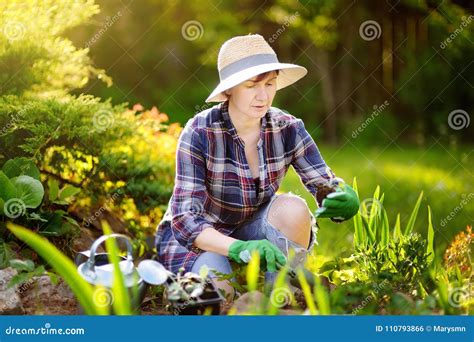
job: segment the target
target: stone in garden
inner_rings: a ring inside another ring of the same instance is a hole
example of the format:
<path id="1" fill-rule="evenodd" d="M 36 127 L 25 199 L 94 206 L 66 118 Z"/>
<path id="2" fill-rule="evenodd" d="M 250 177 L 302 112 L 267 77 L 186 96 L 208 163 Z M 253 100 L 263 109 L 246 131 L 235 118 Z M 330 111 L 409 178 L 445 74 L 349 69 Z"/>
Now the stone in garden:
<path id="1" fill-rule="evenodd" d="M 251 314 L 257 310 L 262 306 L 265 305 L 265 298 L 264 294 L 258 291 L 249 292 L 245 293 L 238 298 L 234 303 L 231 309 L 231 312 L 235 310 L 235 314 L 239 315 L 246 314 Z"/>
<path id="2" fill-rule="evenodd" d="M 53 284 L 49 276 L 47 274 L 39 277 L 35 277 L 28 283 L 29 285 L 22 295 L 22 300 L 26 313 L 32 315 L 75 315 L 80 313 L 77 301 L 69 287 L 60 277 L 57 284 Z"/>
<path id="3" fill-rule="evenodd" d="M 11 278 L 17 274 L 16 270 L 10 267 L 4 269 L 0 270 L 0 315 L 19 315 L 24 314 L 24 309 L 21 302 L 20 298 L 18 294 L 18 284 L 10 288 L 7 288 Z"/>
<path id="4" fill-rule="evenodd" d="M 229 311 L 236 315 L 255 314 L 259 312 L 263 308 L 267 305 L 268 300 L 262 292 L 256 291 L 245 293 L 237 299 L 234 303 L 232 307 Z M 300 315 L 301 311 L 290 309 L 285 309 L 281 308 L 277 311 L 279 315 Z"/>

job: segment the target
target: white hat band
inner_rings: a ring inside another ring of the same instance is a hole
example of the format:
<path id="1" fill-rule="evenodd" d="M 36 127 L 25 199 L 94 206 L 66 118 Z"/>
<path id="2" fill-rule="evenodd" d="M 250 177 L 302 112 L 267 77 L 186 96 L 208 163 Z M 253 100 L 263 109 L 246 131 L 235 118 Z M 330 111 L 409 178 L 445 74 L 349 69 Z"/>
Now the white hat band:
<path id="1" fill-rule="evenodd" d="M 255 55 L 251 55 L 231 63 L 223 68 L 219 71 L 220 81 L 224 80 L 234 74 L 246 69 L 263 64 L 275 63 L 279 63 L 276 54 L 257 54 Z"/>

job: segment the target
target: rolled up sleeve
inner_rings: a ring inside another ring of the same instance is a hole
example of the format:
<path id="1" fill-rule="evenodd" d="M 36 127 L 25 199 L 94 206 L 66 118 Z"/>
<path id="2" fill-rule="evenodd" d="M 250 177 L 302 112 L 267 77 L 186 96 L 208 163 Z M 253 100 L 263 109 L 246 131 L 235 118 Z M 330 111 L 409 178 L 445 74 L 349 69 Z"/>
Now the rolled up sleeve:
<path id="1" fill-rule="evenodd" d="M 327 165 L 322 157 L 316 144 L 311 136 L 307 131 L 302 120 L 298 119 L 292 126 L 291 138 L 292 136 L 294 143 L 292 165 L 306 188 L 314 197 L 317 202 L 317 185 L 325 182 L 336 175 L 331 170 Z M 317 204 L 320 206 L 323 204 L 319 203 Z"/>
<path id="2" fill-rule="evenodd" d="M 204 229 L 213 227 L 212 223 L 206 217 L 204 206 L 207 196 L 207 190 L 205 184 L 206 170 L 205 166 L 204 151 L 199 134 L 190 125 L 186 125 L 179 139 L 176 156 L 176 169 L 175 184 L 172 196 L 171 204 L 171 226 L 175 239 L 183 246 L 189 250 L 193 249 L 193 243 L 196 238 Z"/>

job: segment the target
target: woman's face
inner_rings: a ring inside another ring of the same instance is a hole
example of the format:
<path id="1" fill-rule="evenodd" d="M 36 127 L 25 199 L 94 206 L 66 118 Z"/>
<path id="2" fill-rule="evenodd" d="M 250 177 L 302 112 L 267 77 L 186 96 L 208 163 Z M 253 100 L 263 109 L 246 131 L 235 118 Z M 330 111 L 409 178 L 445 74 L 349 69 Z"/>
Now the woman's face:
<path id="1" fill-rule="evenodd" d="M 271 105 L 276 92 L 276 85 L 277 71 L 272 71 L 267 73 L 259 75 L 253 78 L 243 82 L 236 86 L 226 91 L 226 93 L 229 97 L 229 104 L 243 114 L 253 118 L 259 118 L 263 117 Z"/>

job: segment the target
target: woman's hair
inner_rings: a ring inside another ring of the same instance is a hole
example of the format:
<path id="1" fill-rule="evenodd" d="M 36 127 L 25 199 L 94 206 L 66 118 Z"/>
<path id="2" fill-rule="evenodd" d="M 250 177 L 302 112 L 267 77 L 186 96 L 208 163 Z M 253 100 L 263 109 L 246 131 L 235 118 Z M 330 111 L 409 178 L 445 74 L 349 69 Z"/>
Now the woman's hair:
<path id="1" fill-rule="evenodd" d="M 264 79 L 266 77 L 271 73 L 274 71 L 275 71 L 277 75 L 279 74 L 279 70 L 274 70 L 270 71 L 267 72 L 263 73 L 262 73 L 256 76 L 255 81 L 259 82 L 260 81 Z"/>
<path id="2" fill-rule="evenodd" d="M 255 81 L 258 82 L 262 80 L 266 77 L 271 73 L 274 71 L 275 71 L 278 76 L 280 70 L 273 70 L 264 73 L 258 74 L 260 75 L 255 76 Z M 223 94 L 229 96 L 229 93 L 230 89 L 228 89 L 223 92 Z"/>

